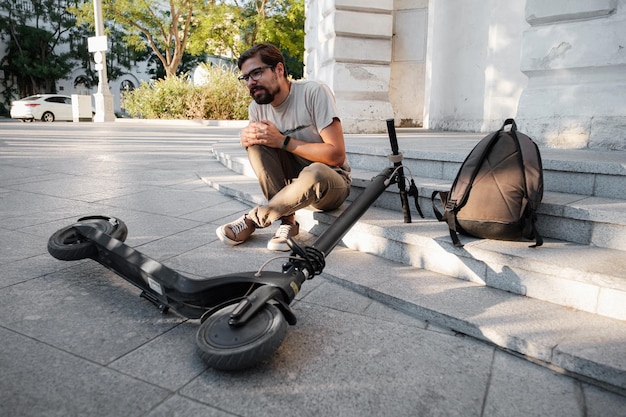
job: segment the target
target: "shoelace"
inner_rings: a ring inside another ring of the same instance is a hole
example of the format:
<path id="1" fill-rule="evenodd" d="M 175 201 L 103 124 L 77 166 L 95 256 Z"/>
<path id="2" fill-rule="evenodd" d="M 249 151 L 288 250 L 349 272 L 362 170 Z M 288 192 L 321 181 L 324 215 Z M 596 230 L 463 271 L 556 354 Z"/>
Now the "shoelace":
<path id="1" fill-rule="evenodd" d="M 291 230 L 293 226 L 288 224 L 281 224 L 275 234 L 274 238 L 287 240 L 289 237 Z"/>
<path id="2" fill-rule="evenodd" d="M 245 221 L 245 217 L 240 220 L 239 222 L 230 224 L 230 228 L 236 237 L 241 231 L 245 230 L 248 226 Z"/>

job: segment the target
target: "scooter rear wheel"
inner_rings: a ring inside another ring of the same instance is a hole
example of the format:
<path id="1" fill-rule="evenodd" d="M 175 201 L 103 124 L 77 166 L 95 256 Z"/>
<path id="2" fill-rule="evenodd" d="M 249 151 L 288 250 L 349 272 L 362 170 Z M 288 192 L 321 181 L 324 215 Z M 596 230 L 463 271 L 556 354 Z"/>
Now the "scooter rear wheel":
<path id="1" fill-rule="evenodd" d="M 73 224 L 57 231 L 49 238 L 48 245 L 48 252 L 57 259 L 61 260 L 70 261 L 84 259 L 96 254 L 97 250 L 94 244 L 79 233 L 73 227 L 77 224 Z M 89 226 L 95 228 L 112 237 L 121 241 L 125 241 L 128 231 L 127 227 L 124 222 L 116 218 L 104 216 L 90 216 L 81 218 L 76 223 Z"/>
<path id="2" fill-rule="evenodd" d="M 235 327 L 229 324 L 230 314 L 238 304 L 233 304 L 223 308 L 207 318 L 201 325 L 197 333 L 196 342 L 199 355 L 209 367 L 221 370 L 238 370 L 248 368 L 270 357 L 280 345 L 286 334 L 287 324 L 285 318 L 277 307 L 271 304 L 267 304 L 248 321 L 244 325 Z"/>

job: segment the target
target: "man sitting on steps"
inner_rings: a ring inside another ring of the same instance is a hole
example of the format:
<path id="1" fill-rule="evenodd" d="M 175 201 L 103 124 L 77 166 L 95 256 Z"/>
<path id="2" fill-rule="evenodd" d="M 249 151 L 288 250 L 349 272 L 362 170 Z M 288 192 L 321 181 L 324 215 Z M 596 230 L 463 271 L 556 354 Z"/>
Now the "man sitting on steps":
<path id="1" fill-rule="evenodd" d="M 245 242 L 256 229 L 270 226 L 274 222 L 280 219 L 281 225 L 268 243 L 268 250 L 289 251 L 287 239 L 299 234 L 299 225 L 295 220 L 295 211 L 308 206 L 323 210 L 332 210 L 338 208 L 348 196 L 351 182 L 350 167 L 347 161 L 342 127 L 333 95 L 328 86 L 316 81 L 289 81 L 283 55 L 273 44 L 258 44 L 242 54 L 237 63 L 242 74 L 239 78 L 249 90 L 254 101 L 249 106 L 249 124 L 240 134 L 241 144 L 247 151 L 250 162 L 259 180 L 260 187 L 267 200 L 267 204 L 255 207 L 237 220 L 219 227 L 215 232 L 221 241 L 232 246 Z"/>

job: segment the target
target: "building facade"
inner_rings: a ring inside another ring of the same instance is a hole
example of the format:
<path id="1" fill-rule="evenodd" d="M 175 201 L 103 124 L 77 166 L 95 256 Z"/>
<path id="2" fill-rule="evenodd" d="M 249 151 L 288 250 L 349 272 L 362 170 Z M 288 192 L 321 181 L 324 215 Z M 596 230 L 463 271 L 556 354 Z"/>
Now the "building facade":
<path id="1" fill-rule="evenodd" d="M 399 126 L 419 126 L 434 129 L 486 132 L 499 128 L 506 118 L 515 117 L 518 127 L 544 146 L 563 148 L 626 149 L 626 0 L 456 0 L 307 0 L 305 72 L 307 77 L 323 80 L 334 90 L 348 133 L 384 131 L 384 119 L 394 118 Z"/>

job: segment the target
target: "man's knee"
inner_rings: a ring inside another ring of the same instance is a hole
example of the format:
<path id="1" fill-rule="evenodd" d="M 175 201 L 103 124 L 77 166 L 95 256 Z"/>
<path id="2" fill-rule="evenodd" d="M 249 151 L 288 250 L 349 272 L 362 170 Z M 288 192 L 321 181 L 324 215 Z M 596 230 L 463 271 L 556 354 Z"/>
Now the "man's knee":
<path id="1" fill-rule="evenodd" d="M 269 149 L 271 149 L 264 146 L 258 145 L 253 145 L 246 148 L 248 158 L 251 162 L 253 164 L 256 162 L 260 163 L 264 163 L 266 158 L 270 156 Z"/>
<path id="2" fill-rule="evenodd" d="M 326 165 L 318 162 L 314 162 L 303 169 L 299 175 L 299 179 L 301 182 L 305 182 L 312 185 L 317 184 L 324 182 L 327 178 L 329 174 L 329 170 L 331 171 L 333 170 Z"/>
<path id="3" fill-rule="evenodd" d="M 337 172 L 328 166 L 322 163 L 313 163 L 304 169 L 298 179 L 301 186 L 308 189 L 316 195 L 316 201 L 311 205 L 322 210 L 334 209 L 343 203 L 349 192 L 349 186 L 340 176 Z"/>

